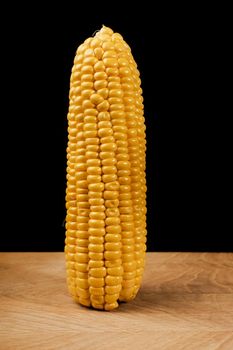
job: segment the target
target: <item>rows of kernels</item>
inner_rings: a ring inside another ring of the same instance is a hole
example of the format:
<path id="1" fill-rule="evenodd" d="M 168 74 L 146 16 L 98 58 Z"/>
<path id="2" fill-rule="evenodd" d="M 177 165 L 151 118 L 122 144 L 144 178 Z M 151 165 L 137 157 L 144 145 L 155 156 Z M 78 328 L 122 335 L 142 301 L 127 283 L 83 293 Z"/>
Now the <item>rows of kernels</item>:
<path id="1" fill-rule="evenodd" d="M 96 124 L 97 126 L 96 116 L 94 116 L 92 125 L 95 127 L 95 133 L 93 143 L 93 145 L 87 144 L 87 153 L 86 152 L 87 160 L 88 186 L 88 193 L 90 206 L 89 229 L 89 259 L 90 257 L 89 266 L 89 276 L 88 280 L 92 306 L 99 309 L 103 309 L 104 299 L 104 293 L 101 294 L 104 284 L 103 276 L 99 279 L 96 272 L 96 269 L 104 269 L 103 262 L 104 238 L 105 232 L 103 216 L 104 212 L 100 211 L 103 204 L 103 200 L 102 196 L 103 188 L 101 180 L 101 169 L 99 157 L 99 143 L 95 144 L 98 139 Z M 90 141 L 87 138 L 87 143 Z M 96 289 L 98 288 L 96 293 Z"/>
<path id="2" fill-rule="evenodd" d="M 118 57 L 117 51 L 115 49 L 118 65 L 118 73 L 116 79 L 109 84 L 110 89 L 109 93 L 110 99 L 113 105 L 110 113 L 113 127 L 114 139 L 115 137 L 117 148 L 116 154 L 117 164 L 116 163 L 118 180 L 120 185 L 119 190 L 119 210 L 122 233 L 121 231 L 122 254 L 123 274 L 122 289 L 120 295 L 120 300 L 128 301 L 133 294 L 135 271 L 135 266 L 133 263 L 130 267 L 134 266 L 134 270 L 127 271 L 128 265 L 128 260 L 134 261 L 134 228 L 132 211 L 133 212 L 131 196 L 131 173 L 128 149 L 128 143 L 126 119 L 126 105 L 124 95 L 124 91 L 121 82 L 121 61 Z M 122 45 L 121 49 L 125 49 Z"/>
<path id="3" fill-rule="evenodd" d="M 68 133 L 67 162 L 67 177 L 66 200 L 67 213 L 66 220 L 66 242 L 65 253 L 66 257 L 67 277 L 67 281 L 69 290 L 73 297 L 78 299 L 76 292 L 76 271 L 75 267 L 76 261 L 75 262 L 76 244 L 76 232 L 77 228 L 76 219 L 77 212 L 76 189 L 76 175 L 75 177 L 76 170 L 76 164 L 77 150 L 76 146 L 77 142 L 77 132 L 78 134 L 76 119 L 77 115 L 77 111 L 75 107 L 73 90 L 71 88 L 70 93 L 70 103 L 68 117 Z M 75 72 L 75 68 L 73 67 L 72 75 L 72 79 L 74 79 Z"/>
<path id="4" fill-rule="evenodd" d="M 105 228 L 106 232 L 105 241 L 105 249 L 104 254 L 106 271 L 105 284 L 105 310 L 110 310 L 115 308 L 118 306 L 119 292 L 121 288 L 122 276 L 121 243 L 121 230 L 118 207 L 119 203 L 119 183 L 117 180 L 117 169 L 116 165 L 117 161 L 115 156 L 116 148 L 116 143 L 113 134 L 113 130 L 110 113 L 112 107 L 112 103 L 110 95 L 109 82 L 115 74 L 115 63 L 114 58 L 116 54 L 114 50 L 111 50 L 111 40 L 105 41 L 102 46 L 103 51 L 102 64 L 100 67 L 105 74 L 106 81 L 104 89 L 104 94 L 103 98 L 107 99 L 108 103 L 108 109 L 101 111 L 98 115 L 98 132 L 100 139 L 101 147 L 100 154 L 102 169 L 102 180 L 104 184 L 105 216 Z"/>
<path id="5" fill-rule="evenodd" d="M 74 298 L 78 298 L 76 294 L 76 271 L 75 267 L 76 239 L 76 232 L 77 226 L 76 219 L 77 213 L 76 190 L 76 182 L 75 171 L 77 152 L 76 146 L 77 142 L 77 134 L 78 132 L 76 124 L 76 117 L 74 101 L 71 89 L 70 94 L 70 104 L 68 116 L 68 130 L 69 134 L 68 138 L 67 157 L 67 177 L 66 200 L 67 213 L 66 220 L 66 244 L 65 251 L 66 255 L 67 275 L 67 280 L 70 293 L 72 294 Z M 72 78 L 74 75 L 74 67 L 73 69 Z"/>
<path id="6" fill-rule="evenodd" d="M 88 83 L 90 87 L 90 82 L 86 81 L 82 78 L 84 63 L 83 65 L 84 57 L 83 53 L 78 55 L 76 55 L 71 77 L 70 98 L 70 106 L 74 106 L 75 116 L 76 138 L 74 146 L 76 150 L 75 168 L 76 202 L 76 230 L 75 234 L 76 238 L 75 245 L 75 265 L 74 263 L 75 271 L 75 299 L 85 306 L 90 306 L 90 301 L 88 287 L 88 276 L 87 272 L 88 262 L 88 229 L 89 205 L 87 195 L 88 191 L 87 186 L 87 180 L 85 152 L 85 141 L 83 131 L 84 122 L 83 103 L 83 97 L 86 95 L 82 92 L 86 90 Z M 69 223 L 69 218 L 66 219 L 67 223 Z M 67 237 L 69 234 L 67 230 Z"/>
<path id="7" fill-rule="evenodd" d="M 143 112 L 143 100 L 141 94 L 139 72 L 136 68 L 132 75 L 132 79 L 134 84 L 135 98 L 135 113 L 137 124 L 137 141 L 138 147 L 136 151 L 139 157 L 131 162 L 137 169 L 137 174 L 139 174 L 139 180 L 136 176 L 137 183 L 133 186 L 134 196 L 133 200 L 134 210 L 135 234 L 135 253 L 137 264 L 137 269 L 135 289 L 134 293 L 136 294 L 140 286 L 142 277 L 143 270 L 144 270 L 146 243 L 146 189 L 145 166 L 145 155 L 146 149 L 145 130 L 145 126 Z M 134 141 L 132 144 L 132 149 L 134 146 Z"/>
<path id="8" fill-rule="evenodd" d="M 67 151 L 67 176 L 66 199 L 66 207 L 67 211 L 66 222 L 66 245 L 65 250 L 66 260 L 67 278 L 67 282 L 69 290 L 71 294 L 75 299 L 76 296 L 76 284 L 75 280 L 76 276 L 75 267 L 75 258 L 76 236 L 76 214 L 77 210 L 76 199 L 75 171 L 76 141 L 76 130 L 72 127 L 75 120 L 75 116 L 73 111 L 73 107 L 71 104 L 68 115 L 69 135 Z"/>
<path id="9" fill-rule="evenodd" d="M 121 83 L 123 88 L 126 120 L 127 126 L 129 159 L 131 167 L 131 190 L 133 209 L 134 235 L 134 245 L 137 270 L 132 272 L 136 278 L 135 281 L 135 286 L 132 287 L 131 293 L 131 297 L 134 297 L 137 292 L 142 272 L 141 266 L 144 261 L 144 247 L 140 243 L 145 241 L 145 229 L 143 232 L 143 224 L 144 220 L 142 210 L 144 204 L 144 207 L 146 202 L 142 203 L 143 197 L 143 193 L 146 189 L 141 186 L 142 181 L 145 181 L 145 175 L 142 171 L 141 166 L 145 161 L 145 156 L 143 160 L 138 154 L 141 154 L 140 143 L 143 145 L 144 139 L 139 137 L 141 134 L 142 124 L 139 125 L 138 121 L 137 121 L 139 114 L 143 116 L 143 107 L 141 98 L 141 94 L 137 92 L 140 90 L 140 82 L 137 69 L 129 48 L 127 44 L 124 50 L 121 49 L 119 44 L 118 57 L 120 68 Z"/>
<path id="10" fill-rule="evenodd" d="M 87 59 L 84 51 L 76 68 L 76 79 L 79 80 L 79 91 L 76 90 L 76 98 L 75 100 L 76 106 L 80 108 L 81 112 L 77 116 L 77 148 L 76 171 L 77 211 L 76 254 L 75 258 L 77 263 L 76 266 L 76 276 L 77 278 L 76 283 L 77 293 L 79 297 L 79 302 L 84 305 L 90 306 L 90 296 L 88 288 L 88 264 L 89 260 L 88 251 L 88 239 L 89 235 L 88 230 L 88 226 L 90 207 L 88 199 L 88 191 L 86 155 L 86 145 L 87 131 L 85 127 L 86 123 L 86 113 L 85 102 L 88 102 L 86 93 L 87 89 L 91 89 L 91 82 L 82 78 L 86 73 L 90 73 L 91 66 L 86 64 L 85 60 Z"/>
<path id="11" fill-rule="evenodd" d="M 88 254 L 89 258 L 88 269 L 88 287 L 90 295 L 91 305 L 97 309 L 103 309 L 104 305 L 104 277 L 106 273 L 106 270 L 104 266 L 104 247 L 105 225 L 104 220 L 105 216 L 104 211 L 104 203 L 103 194 L 104 186 L 101 180 L 102 171 L 99 156 L 99 150 L 100 146 L 97 123 L 97 114 L 103 100 L 100 95 L 96 94 L 96 87 L 101 79 L 101 75 L 97 74 L 96 65 L 99 61 L 95 56 L 94 47 L 89 45 L 93 41 L 89 40 L 88 46 L 84 51 L 84 61 L 87 75 L 85 78 L 85 73 L 83 79 L 88 80 L 89 85 L 86 84 L 87 89 L 83 93 L 84 124 L 84 133 L 86 149 L 86 163 L 88 194 L 88 201 L 90 206 L 90 210 L 88 224 L 88 233 L 89 237 L 88 242 Z"/>
<path id="12" fill-rule="evenodd" d="M 90 258 L 89 267 L 89 290 L 90 290 L 92 306 L 97 309 L 103 309 L 105 301 L 105 292 L 104 292 L 106 269 L 104 265 L 104 257 L 105 215 L 104 199 L 103 198 L 104 185 L 101 178 L 102 174 L 101 161 L 99 156 L 100 148 L 100 140 L 98 130 L 98 114 L 100 109 L 104 108 L 104 97 L 98 91 L 105 88 L 104 73 L 100 64 L 99 59 L 102 53 L 97 50 L 101 42 L 95 38 L 90 41 L 90 46 L 92 50 L 95 60 L 93 67 L 93 91 L 89 98 L 92 105 L 93 110 L 95 110 L 95 119 L 92 120 L 92 128 L 94 132 L 93 136 L 97 139 L 95 149 L 93 144 L 91 152 L 87 153 L 87 162 L 89 166 L 88 172 L 90 173 L 89 179 L 90 179 L 89 188 L 89 200 L 91 207 L 89 225 L 89 254 Z"/>

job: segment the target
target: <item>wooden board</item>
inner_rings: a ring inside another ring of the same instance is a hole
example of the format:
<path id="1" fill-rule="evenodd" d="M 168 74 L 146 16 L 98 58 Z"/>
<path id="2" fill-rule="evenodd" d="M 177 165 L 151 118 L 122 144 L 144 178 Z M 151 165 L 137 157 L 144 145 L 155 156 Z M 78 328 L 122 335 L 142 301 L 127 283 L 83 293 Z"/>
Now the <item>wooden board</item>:
<path id="1" fill-rule="evenodd" d="M 119 309 L 112 312 L 97 311 L 85 308 L 74 303 L 68 293 L 66 285 L 64 253 L 0 253 L 0 349 L 6 350 L 11 349 L 32 349 L 101 350 L 106 349 L 110 350 L 139 349 L 177 350 L 181 349 L 196 350 L 212 349 L 233 350 L 233 254 L 229 253 L 147 253 L 147 262 L 142 287 L 135 301 L 127 304 L 121 304 Z"/>

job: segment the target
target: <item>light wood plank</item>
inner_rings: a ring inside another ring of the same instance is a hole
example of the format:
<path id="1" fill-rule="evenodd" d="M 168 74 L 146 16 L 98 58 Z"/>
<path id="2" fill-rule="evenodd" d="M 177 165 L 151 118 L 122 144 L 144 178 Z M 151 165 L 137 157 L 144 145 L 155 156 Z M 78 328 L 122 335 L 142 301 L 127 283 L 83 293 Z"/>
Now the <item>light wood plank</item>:
<path id="1" fill-rule="evenodd" d="M 112 312 L 104 312 L 87 309 L 74 303 L 68 293 L 66 287 L 64 253 L 0 253 L 0 349 L 47 349 L 101 350 L 106 349 L 118 350 L 135 349 L 182 350 L 180 349 L 199 350 L 233 350 L 233 254 L 229 253 L 147 253 L 147 262 L 142 287 L 136 299 L 132 303 L 121 304 L 119 309 Z"/>

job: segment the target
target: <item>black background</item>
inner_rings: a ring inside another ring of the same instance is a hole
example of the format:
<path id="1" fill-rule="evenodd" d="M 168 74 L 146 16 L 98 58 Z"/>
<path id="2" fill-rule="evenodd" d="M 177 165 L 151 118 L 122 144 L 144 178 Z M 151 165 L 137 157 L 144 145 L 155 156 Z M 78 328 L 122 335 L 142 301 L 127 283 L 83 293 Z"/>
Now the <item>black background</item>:
<path id="1" fill-rule="evenodd" d="M 57 5 L 53 8 L 30 6 L 6 10 L 2 15 L 6 22 L 2 31 L 2 78 L 4 90 L 1 134 L 2 148 L 2 217 L 0 247 L 1 251 L 62 251 L 64 243 L 66 141 L 69 77 L 76 48 L 104 24 L 121 33 L 130 46 L 141 73 L 144 97 L 147 132 L 148 234 L 148 251 L 233 251 L 232 226 L 232 176 L 230 172 L 232 160 L 232 110 L 230 89 L 232 89 L 229 24 L 226 11 L 220 13 L 217 9 L 199 10 L 182 8 L 159 10 L 134 6 L 135 12 L 126 11 L 123 5 L 109 4 L 106 11 L 105 5 L 99 3 L 95 9 L 91 3 L 86 8 Z"/>

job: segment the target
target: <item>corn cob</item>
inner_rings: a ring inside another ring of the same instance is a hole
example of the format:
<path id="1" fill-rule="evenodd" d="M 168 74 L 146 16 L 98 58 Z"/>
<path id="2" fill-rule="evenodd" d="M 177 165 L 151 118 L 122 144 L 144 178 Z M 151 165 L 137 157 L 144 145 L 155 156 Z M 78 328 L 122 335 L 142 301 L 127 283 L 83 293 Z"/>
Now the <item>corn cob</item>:
<path id="1" fill-rule="evenodd" d="M 133 300 L 139 289 L 144 268 L 146 245 L 146 197 L 145 156 L 146 146 L 142 91 L 140 84 L 139 72 L 130 50 L 120 34 L 116 33 L 104 26 L 100 31 L 80 45 L 75 56 L 70 83 L 68 122 L 67 171 L 66 208 L 67 208 L 65 249 L 68 287 L 73 298 L 80 304 L 102 310 L 111 310 L 118 307 L 118 302 Z"/>

